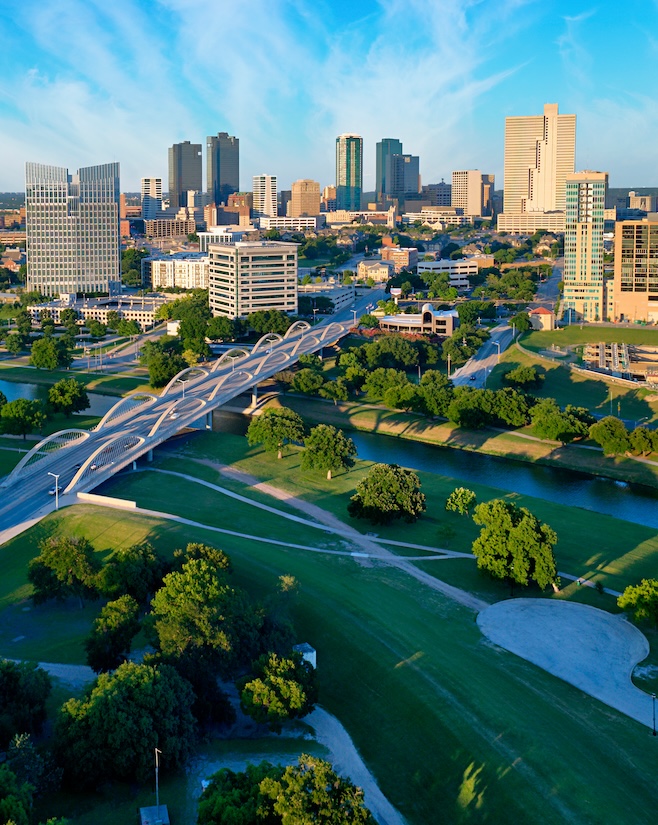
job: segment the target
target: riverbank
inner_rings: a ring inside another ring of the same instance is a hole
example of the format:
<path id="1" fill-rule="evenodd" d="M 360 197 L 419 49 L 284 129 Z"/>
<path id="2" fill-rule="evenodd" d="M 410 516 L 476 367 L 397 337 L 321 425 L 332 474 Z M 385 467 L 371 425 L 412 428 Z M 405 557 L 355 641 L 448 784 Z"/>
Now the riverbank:
<path id="1" fill-rule="evenodd" d="M 379 405 L 354 402 L 343 402 L 335 404 L 320 399 L 289 395 L 269 398 L 265 406 L 272 407 L 286 406 L 298 413 L 310 424 L 326 423 L 343 429 L 374 433 L 462 450 L 472 451 L 503 458 L 571 470 L 597 476 L 658 488 L 658 466 L 627 456 L 606 457 L 596 449 L 575 445 L 563 446 L 555 442 L 541 441 L 523 432 L 502 431 L 485 428 L 481 430 L 467 430 L 447 421 L 437 422 L 416 414 L 391 410 Z"/>

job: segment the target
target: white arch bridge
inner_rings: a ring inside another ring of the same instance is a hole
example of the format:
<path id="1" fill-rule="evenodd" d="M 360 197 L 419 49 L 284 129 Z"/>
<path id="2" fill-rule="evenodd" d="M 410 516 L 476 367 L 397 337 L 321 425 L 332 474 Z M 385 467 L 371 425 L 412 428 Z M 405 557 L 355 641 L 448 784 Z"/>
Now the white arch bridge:
<path id="1" fill-rule="evenodd" d="M 30 517 L 53 499 L 48 499 L 48 489 L 58 485 L 60 495 L 90 491 L 145 454 L 150 458 L 154 448 L 181 430 L 193 426 L 211 426 L 212 411 L 250 388 L 255 395 L 258 383 L 295 363 L 302 354 L 313 353 L 345 336 L 352 326 L 349 322 L 331 321 L 312 327 L 307 323 L 298 321 L 282 336 L 271 333 L 263 336 L 251 351 L 238 347 L 227 352 L 210 367 L 189 367 L 175 376 L 159 395 L 137 392 L 119 400 L 92 431 L 73 429 L 63 430 L 45 438 L 30 450 L 0 485 L 0 532 Z"/>

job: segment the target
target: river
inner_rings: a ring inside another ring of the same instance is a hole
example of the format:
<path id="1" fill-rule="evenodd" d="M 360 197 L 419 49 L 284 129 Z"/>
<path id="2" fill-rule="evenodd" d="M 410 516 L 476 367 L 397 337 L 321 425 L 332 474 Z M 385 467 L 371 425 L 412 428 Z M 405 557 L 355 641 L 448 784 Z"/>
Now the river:
<path id="1" fill-rule="evenodd" d="M 31 400 L 40 400 L 46 402 L 48 397 L 48 387 L 29 383 L 22 383 L 0 380 L 0 391 L 4 394 L 8 401 L 12 401 L 22 397 Z M 87 415 L 102 416 L 120 399 L 118 397 L 102 395 L 97 393 L 89 392 L 88 395 L 90 403 L 90 407 L 81 414 Z"/>
<path id="2" fill-rule="evenodd" d="M 372 433 L 350 432 L 360 459 L 397 464 L 413 469 L 443 475 L 465 482 L 485 484 L 505 491 L 514 492 L 570 506 L 576 506 L 658 529 L 658 490 L 643 486 L 594 476 L 569 470 L 505 459 L 479 453 L 438 446 Z M 214 428 L 235 434 L 245 434 L 250 417 L 222 411 L 214 413 Z"/>

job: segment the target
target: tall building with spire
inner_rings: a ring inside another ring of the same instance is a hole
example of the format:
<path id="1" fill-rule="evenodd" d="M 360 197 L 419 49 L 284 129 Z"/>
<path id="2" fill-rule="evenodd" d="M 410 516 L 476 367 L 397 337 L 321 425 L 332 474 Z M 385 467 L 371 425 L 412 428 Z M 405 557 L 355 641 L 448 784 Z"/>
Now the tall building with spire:
<path id="1" fill-rule="evenodd" d="M 120 196 L 119 163 L 113 163 L 82 168 L 70 175 L 66 168 L 34 163 L 26 163 L 26 234 L 29 251 L 27 266 L 27 290 L 57 297 L 60 293 L 77 293 L 116 292 L 120 287 L 120 247 L 119 216 Z"/>
<path id="2" fill-rule="evenodd" d="M 541 229 L 564 231 L 566 178 L 575 171 L 576 115 L 571 114 L 563 115 L 558 114 L 558 104 L 545 104 L 543 115 L 506 117 L 505 134 L 504 175 L 504 199 L 503 212 L 498 219 L 498 228 L 505 231 L 532 232 Z"/>
<path id="3" fill-rule="evenodd" d="M 336 138 L 336 191 L 337 209 L 342 210 L 357 211 L 361 210 L 361 199 L 363 184 L 363 140 L 361 136 L 350 134 L 343 134 Z"/>
<path id="4" fill-rule="evenodd" d="M 239 139 L 223 131 L 214 136 L 207 136 L 206 141 L 206 187 L 210 202 L 216 205 L 227 204 L 229 195 L 239 191 Z"/>
<path id="5" fill-rule="evenodd" d="M 202 192 L 202 144 L 191 144 L 189 140 L 173 145 L 168 151 L 169 193 L 170 207 L 177 209 L 188 206 L 188 191 Z"/>

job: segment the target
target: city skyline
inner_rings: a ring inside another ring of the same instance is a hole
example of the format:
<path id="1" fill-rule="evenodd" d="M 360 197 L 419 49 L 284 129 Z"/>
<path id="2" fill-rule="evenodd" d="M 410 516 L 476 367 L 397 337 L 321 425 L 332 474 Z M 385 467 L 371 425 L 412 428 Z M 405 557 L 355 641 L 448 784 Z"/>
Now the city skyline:
<path id="1" fill-rule="evenodd" d="M 77 0 L 28 0 L 19 6 L 3 8 L 0 19 L 6 32 L 0 112 L 1 191 L 23 191 L 25 161 L 70 167 L 113 161 L 121 162 L 123 191 L 139 191 L 141 177 L 167 177 L 167 149 L 178 142 L 205 143 L 206 137 L 224 131 L 240 139 L 240 187 L 247 190 L 253 175 L 267 167 L 285 190 L 300 177 L 317 180 L 324 186 L 335 183 L 335 137 L 346 132 L 363 135 L 363 189 L 375 189 L 375 144 L 387 136 L 401 140 L 407 152 L 419 156 L 422 183 L 449 181 L 453 169 L 488 170 L 502 183 L 505 117 L 535 114 L 549 101 L 578 117 L 576 168 L 604 169 L 610 173 L 610 185 L 634 187 L 658 185 L 658 150 L 651 139 L 658 125 L 658 105 L 649 86 L 658 57 L 658 1 L 630 0 L 621 7 L 575 1 L 503 0 L 494 6 L 471 0 L 438 0 L 434 3 L 366 0 L 355 8 L 343 0 L 306 5 L 292 0 L 225 7 L 208 0 L 164 0 L 151 4 L 130 0 L 113 5 Z M 254 59 L 253 42 L 262 43 Z"/>

